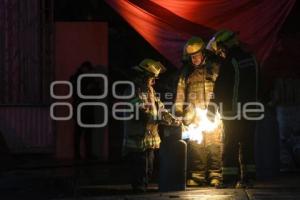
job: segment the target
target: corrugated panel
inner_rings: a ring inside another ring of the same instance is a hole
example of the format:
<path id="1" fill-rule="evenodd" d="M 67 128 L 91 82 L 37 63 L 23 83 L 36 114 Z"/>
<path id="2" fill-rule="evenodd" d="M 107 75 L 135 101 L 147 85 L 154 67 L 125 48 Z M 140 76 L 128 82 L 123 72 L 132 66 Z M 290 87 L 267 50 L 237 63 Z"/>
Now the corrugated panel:
<path id="1" fill-rule="evenodd" d="M 0 107 L 0 129 L 11 151 L 11 152 L 18 153 L 44 152 L 48 152 L 53 150 L 54 144 L 54 136 L 52 124 L 52 120 L 50 118 L 49 107 L 16 107 L 11 106 L 7 107 Z"/>
<path id="2" fill-rule="evenodd" d="M 281 106 L 284 105 L 300 105 L 300 85 L 299 87 L 300 80 L 298 79 L 277 79 L 274 86 L 274 93 L 273 100 L 276 104 Z"/>
<path id="3" fill-rule="evenodd" d="M 53 50 L 52 46 L 53 40 L 53 10 L 52 0 L 28 0 L 24 1 L 16 0 L 0 0 L 0 86 L 0 100 L 1 104 L 25 104 L 23 103 L 38 104 L 47 103 L 51 101 L 48 89 L 54 74 L 53 71 Z"/>

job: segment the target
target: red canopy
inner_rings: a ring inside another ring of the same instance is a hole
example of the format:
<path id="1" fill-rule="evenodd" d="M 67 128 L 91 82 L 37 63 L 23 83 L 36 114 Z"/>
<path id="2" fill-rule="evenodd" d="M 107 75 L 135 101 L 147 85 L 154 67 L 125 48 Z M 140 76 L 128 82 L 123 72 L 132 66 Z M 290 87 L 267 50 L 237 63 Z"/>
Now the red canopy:
<path id="1" fill-rule="evenodd" d="M 140 34 L 156 49 L 176 66 L 180 68 L 182 49 L 185 41 L 190 37 L 194 35 L 207 39 L 219 29 L 226 28 L 240 33 L 239 38 L 245 43 L 249 45 L 250 49 L 254 51 L 260 61 L 265 61 L 277 39 L 277 34 L 290 11 L 296 1 L 294 0 L 162 0 L 105 0 L 112 7 Z"/>

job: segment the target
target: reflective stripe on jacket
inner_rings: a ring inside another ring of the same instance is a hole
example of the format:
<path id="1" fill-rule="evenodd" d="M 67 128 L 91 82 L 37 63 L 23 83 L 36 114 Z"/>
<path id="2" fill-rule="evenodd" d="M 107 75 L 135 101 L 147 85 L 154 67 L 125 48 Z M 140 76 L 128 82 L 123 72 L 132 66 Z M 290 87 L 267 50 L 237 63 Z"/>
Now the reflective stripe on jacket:
<path id="1" fill-rule="evenodd" d="M 129 101 L 134 105 L 135 113 L 139 114 L 132 119 L 124 121 L 124 131 L 125 135 L 124 136 L 123 147 L 124 152 L 122 153 L 126 153 L 129 151 L 143 151 L 147 149 L 156 149 L 160 147 L 160 143 L 161 141 L 158 132 L 158 114 L 159 110 L 164 108 L 163 104 L 156 95 L 155 91 L 153 89 L 145 88 L 137 88 L 135 97 Z"/>

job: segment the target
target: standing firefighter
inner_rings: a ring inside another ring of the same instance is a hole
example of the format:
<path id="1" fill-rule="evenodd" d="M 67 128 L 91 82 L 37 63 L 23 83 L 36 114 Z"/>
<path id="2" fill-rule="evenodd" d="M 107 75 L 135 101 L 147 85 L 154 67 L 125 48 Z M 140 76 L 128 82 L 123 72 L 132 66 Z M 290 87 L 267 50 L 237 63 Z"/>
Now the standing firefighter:
<path id="1" fill-rule="evenodd" d="M 240 109 L 247 102 L 257 102 L 258 67 L 254 56 L 241 48 L 235 33 L 227 30 L 223 30 L 216 33 L 214 37 L 210 41 L 207 47 L 222 59 L 220 69 L 219 75 L 215 83 L 214 91 L 215 97 L 214 102 L 220 106 L 220 112 L 223 117 L 224 129 L 225 136 L 224 141 L 223 174 L 224 183 L 231 183 L 235 181 L 240 177 L 240 181 L 236 186 L 240 186 L 245 183 L 247 178 L 255 178 L 254 151 L 254 144 L 255 122 L 247 119 L 234 117 L 242 113 Z"/>
<path id="2" fill-rule="evenodd" d="M 186 44 L 184 47 L 183 57 L 184 65 L 183 69 L 179 77 L 176 98 L 176 115 L 183 117 L 183 123 L 187 126 L 195 121 L 195 108 L 206 109 L 212 95 L 214 82 L 217 76 L 218 70 L 218 65 L 209 61 L 204 52 L 205 46 L 203 40 L 197 37 L 192 37 Z M 208 134 L 204 134 L 202 143 L 200 144 L 194 141 L 188 141 L 187 170 L 187 185 L 192 186 L 205 185 L 208 180 L 210 185 L 217 187 L 221 184 L 222 177 L 221 176 L 221 136 L 220 131 Z"/>
<path id="3" fill-rule="evenodd" d="M 165 67 L 159 62 L 149 59 L 144 59 L 139 65 L 133 68 L 136 74 L 134 81 L 135 85 L 135 91 L 130 91 L 124 92 L 128 95 L 134 93 L 134 97 L 129 102 L 135 107 L 135 116 L 131 119 L 125 121 L 124 127 L 125 135 L 123 144 L 125 154 L 128 154 L 130 161 L 131 169 L 131 182 L 133 190 L 140 192 L 145 191 L 148 183 L 148 179 L 150 178 L 153 171 L 154 151 L 159 149 L 161 141 L 158 132 L 158 126 L 161 121 L 167 124 L 177 123 L 165 109 L 164 111 L 164 106 L 157 96 L 153 88 L 155 81 L 159 74 L 165 71 Z"/>

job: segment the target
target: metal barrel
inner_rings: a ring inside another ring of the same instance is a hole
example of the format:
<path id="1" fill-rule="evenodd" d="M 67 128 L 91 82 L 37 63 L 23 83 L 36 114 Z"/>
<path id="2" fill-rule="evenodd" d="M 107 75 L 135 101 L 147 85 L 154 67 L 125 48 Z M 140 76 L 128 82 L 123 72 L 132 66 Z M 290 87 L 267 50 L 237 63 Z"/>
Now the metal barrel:
<path id="1" fill-rule="evenodd" d="M 164 138 L 161 144 L 159 155 L 160 155 L 159 184 L 159 189 L 161 192 L 176 191 L 181 191 L 186 189 L 186 165 L 187 145 L 185 141 L 181 140 L 181 129 L 177 127 L 166 127 L 166 131 L 170 132 L 169 136 Z"/>

